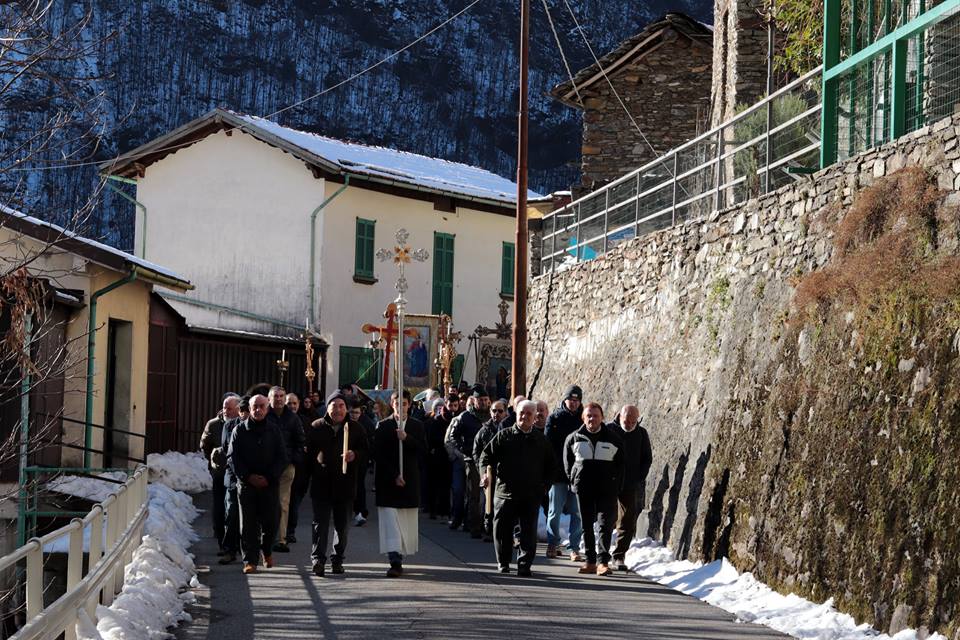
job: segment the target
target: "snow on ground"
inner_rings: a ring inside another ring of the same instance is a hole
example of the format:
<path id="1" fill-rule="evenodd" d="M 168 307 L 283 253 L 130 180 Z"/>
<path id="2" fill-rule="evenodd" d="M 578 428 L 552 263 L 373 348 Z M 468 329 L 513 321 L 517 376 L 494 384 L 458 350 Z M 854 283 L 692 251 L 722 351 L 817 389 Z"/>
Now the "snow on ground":
<path id="1" fill-rule="evenodd" d="M 725 559 L 704 564 L 675 559 L 672 551 L 649 538 L 634 539 L 625 561 L 637 574 L 698 598 L 733 614 L 742 621 L 764 625 L 798 638 L 817 640 L 918 640 L 917 631 L 905 630 L 891 636 L 880 634 L 867 624 L 857 625 L 853 618 L 836 610 L 831 599 L 822 604 L 815 604 L 794 594 L 784 596 L 757 580 L 749 573 L 741 574 Z M 947 640 L 943 635 L 932 634 L 928 640 Z"/>
<path id="2" fill-rule="evenodd" d="M 78 639 L 83 640 L 151 640 L 170 637 L 167 628 L 192 618 L 183 608 L 194 601 L 195 595 L 185 588 L 198 586 L 192 555 L 187 550 L 198 537 L 190 524 L 199 514 L 190 496 L 165 484 L 169 482 L 188 487 L 201 486 L 195 470 L 200 467 L 210 483 L 203 457 L 170 452 L 148 457 L 148 465 L 158 464 L 156 478 L 151 467 L 151 478 L 159 481 L 148 485 L 149 508 L 141 545 L 134 551 L 132 562 L 126 566 L 123 590 L 109 607 L 97 606 L 97 626 L 84 619 L 78 626 Z M 48 483 L 48 489 L 100 502 L 119 488 L 118 484 L 90 477 L 65 476 Z M 65 535 L 46 547 L 45 551 L 67 551 L 68 539 Z M 84 536 L 85 549 L 89 548 L 89 527 Z M 115 479 L 124 477 L 122 473 L 102 474 Z"/>
<path id="3" fill-rule="evenodd" d="M 208 469 L 206 460 L 200 452 L 193 452 L 186 454 L 170 451 L 163 454 L 148 454 L 147 463 L 150 473 L 150 482 L 160 482 L 175 490 L 193 494 L 198 493 L 212 489 L 212 479 Z"/>

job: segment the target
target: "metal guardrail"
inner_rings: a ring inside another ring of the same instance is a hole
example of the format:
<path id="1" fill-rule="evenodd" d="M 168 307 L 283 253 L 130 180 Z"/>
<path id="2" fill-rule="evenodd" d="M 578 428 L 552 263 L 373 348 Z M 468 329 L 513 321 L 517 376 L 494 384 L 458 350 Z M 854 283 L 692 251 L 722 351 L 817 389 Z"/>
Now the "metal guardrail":
<path id="1" fill-rule="evenodd" d="M 110 605 L 123 586 L 125 566 L 131 561 L 134 550 L 140 541 L 147 514 L 147 498 L 148 474 L 146 466 L 140 466 L 114 494 L 92 508 L 84 518 L 75 518 L 67 525 L 40 537 L 33 538 L 16 550 L 0 559 L 0 572 L 26 564 L 24 573 L 26 623 L 11 640 L 55 639 L 62 634 L 68 640 L 76 639 L 76 624 L 82 612 L 95 622 L 97 604 Z M 68 535 L 66 592 L 46 608 L 43 602 L 43 546 Z M 83 532 L 86 527 L 90 528 L 87 570 L 84 574 Z"/>
<path id="2" fill-rule="evenodd" d="M 741 112 L 733 118 L 632 172 L 544 217 L 541 245 L 541 273 L 595 258 L 623 242 L 736 204 L 789 183 L 819 167 L 822 68 L 818 67 Z"/>

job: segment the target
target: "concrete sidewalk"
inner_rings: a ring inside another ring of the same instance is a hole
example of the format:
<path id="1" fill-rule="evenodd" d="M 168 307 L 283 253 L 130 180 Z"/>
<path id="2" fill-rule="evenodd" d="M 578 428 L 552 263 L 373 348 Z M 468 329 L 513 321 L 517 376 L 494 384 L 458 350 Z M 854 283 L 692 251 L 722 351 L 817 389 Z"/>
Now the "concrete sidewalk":
<path id="1" fill-rule="evenodd" d="M 225 567 L 216 564 L 217 547 L 211 533 L 209 510 L 193 525 L 203 537 L 193 548 L 202 585 L 196 592 L 199 602 L 189 609 L 195 620 L 175 633 L 180 640 L 215 640 L 349 638 L 561 639 L 570 638 L 602 638 L 764 640 L 787 637 L 766 628 L 737 622 L 729 613 L 629 573 L 605 578 L 579 575 L 570 560 L 545 560 L 542 546 L 531 579 L 497 573 L 492 544 L 471 539 L 467 533 L 450 531 L 444 522 L 421 518 L 421 551 L 406 560 L 404 578 L 385 579 L 386 559 L 380 555 L 375 510 L 365 527 L 351 527 L 344 575 L 316 578 L 310 571 L 309 549 L 311 508 L 308 497 L 302 506 L 297 539 L 289 554 L 273 554 L 277 567 L 244 577 L 239 562 Z M 200 508 L 209 509 L 210 493 L 196 497 Z"/>

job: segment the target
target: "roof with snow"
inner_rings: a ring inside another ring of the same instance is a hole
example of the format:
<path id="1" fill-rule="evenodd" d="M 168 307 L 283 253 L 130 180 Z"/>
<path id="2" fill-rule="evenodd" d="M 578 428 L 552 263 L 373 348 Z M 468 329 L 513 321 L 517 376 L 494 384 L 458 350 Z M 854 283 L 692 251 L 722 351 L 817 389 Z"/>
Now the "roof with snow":
<path id="1" fill-rule="evenodd" d="M 66 251 L 75 253 L 103 266 L 121 272 L 136 271 L 138 275 L 147 281 L 177 290 L 189 290 L 195 288 L 187 279 L 167 268 L 143 259 L 105 244 L 79 235 L 55 224 L 41 220 L 0 204 L 0 225 Z"/>
<path id="2" fill-rule="evenodd" d="M 641 31 L 623 41 L 617 48 L 600 58 L 597 62 L 575 73 L 572 81 L 567 81 L 557 85 L 550 90 L 549 94 L 560 101 L 576 108 L 583 108 L 577 97 L 577 90 L 582 92 L 595 83 L 603 79 L 604 75 L 610 76 L 629 63 L 637 61 L 664 43 L 673 41 L 678 37 L 684 37 L 696 44 L 712 48 L 713 28 L 683 13 L 672 12 L 651 23 Z"/>
<path id="3" fill-rule="evenodd" d="M 101 171 L 128 177 L 142 176 L 147 166 L 218 131 L 238 129 L 266 143 L 281 149 L 306 162 L 317 176 L 333 177 L 342 181 L 349 173 L 352 185 L 363 186 L 356 181 L 375 184 L 423 194 L 441 196 L 467 202 L 448 202 L 446 206 L 471 206 L 469 202 L 491 205 L 501 214 L 517 204 L 516 183 L 482 168 L 408 152 L 344 141 L 283 126 L 270 120 L 223 109 L 217 109 L 165 135 L 122 155 L 114 161 L 101 165 Z M 535 201 L 542 196 L 529 190 L 528 198 Z"/>

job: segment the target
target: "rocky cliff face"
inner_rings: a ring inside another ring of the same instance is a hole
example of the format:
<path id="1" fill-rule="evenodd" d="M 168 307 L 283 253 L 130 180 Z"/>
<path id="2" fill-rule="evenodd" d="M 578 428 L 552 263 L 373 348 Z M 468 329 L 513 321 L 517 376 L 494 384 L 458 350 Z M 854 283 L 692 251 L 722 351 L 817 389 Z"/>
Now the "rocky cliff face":
<path id="1" fill-rule="evenodd" d="M 81 124 L 95 125 L 96 159 L 105 159 L 166 132 L 216 106 L 265 116 L 337 83 L 399 49 L 468 4 L 467 0 L 171 0 L 130 2 L 55 0 L 50 16 L 54 29 L 63 27 L 92 5 L 94 18 L 84 36 L 97 50 L 70 71 L 99 79 L 85 87 L 85 91 L 102 94 L 101 112 L 78 114 Z M 454 22 L 391 61 L 343 87 L 276 117 L 282 124 L 352 140 L 393 147 L 477 165 L 509 177 L 515 172 L 518 3 L 512 0 L 484 0 Z M 531 187 L 544 192 L 568 187 L 577 178 L 580 142 L 579 114 L 545 97 L 546 90 L 566 77 L 541 2 L 533 2 L 531 57 Z M 628 2 L 569 0 L 599 56 L 668 10 L 681 10 L 709 23 L 713 0 L 651 0 Z M 95 172 L 89 168 L 32 175 L 26 185 L 24 205 L 43 217 L 57 218 L 95 187 Z M 132 208 L 108 196 L 89 231 L 128 249 L 132 243 Z M 49 113 L 25 108 L 22 94 L 15 103 L 6 100 L 0 118 L 5 130 L 0 147 L 7 148 L 30 134 Z M 561 1 L 550 1 L 551 9 L 574 71 L 592 60 Z M 21 92 L 52 90 L 41 83 Z"/>

